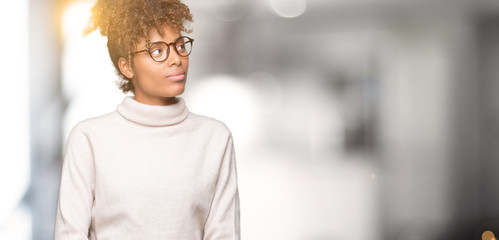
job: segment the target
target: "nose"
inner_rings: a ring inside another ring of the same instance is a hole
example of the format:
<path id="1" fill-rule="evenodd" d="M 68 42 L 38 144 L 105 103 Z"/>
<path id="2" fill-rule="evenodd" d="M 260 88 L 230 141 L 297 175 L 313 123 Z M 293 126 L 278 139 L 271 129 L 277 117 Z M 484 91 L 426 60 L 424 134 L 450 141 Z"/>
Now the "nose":
<path id="1" fill-rule="evenodd" d="M 175 65 L 180 66 L 182 63 L 182 56 L 179 55 L 176 50 L 174 45 L 173 43 L 170 47 L 169 45 L 169 55 L 167 58 L 167 62 L 168 66 L 172 66 Z"/>

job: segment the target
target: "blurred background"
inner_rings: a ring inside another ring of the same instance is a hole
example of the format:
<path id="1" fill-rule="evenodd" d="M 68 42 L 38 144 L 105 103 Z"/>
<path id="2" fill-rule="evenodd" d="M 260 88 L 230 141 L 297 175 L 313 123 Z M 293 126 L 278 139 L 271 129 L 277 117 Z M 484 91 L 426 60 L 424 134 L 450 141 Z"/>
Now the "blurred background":
<path id="1" fill-rule="evenodd" d="M 480 239 L 486 229 L 499 236 L 499 117 L 499 52 L 499 0 L 184 0 L 194 14 L 193 33 L 189 35 L 195 39 L 185 99 L 192 112 L 214 117 L 225 122 L 233 132 L 237 154 L 241 205 L 242 238 L 264 240 L 346 240 L 355 239 L 388 240 Z M 80 120 L 113 111 L 124 97 L 115 84 L 117 79 L 106 49 L 106 40 L 96 32 L 85 38 L 81 34 L 95 0 L 17 0 L 2 3 L 0 14 L 2 56 L 0 60 L 3 92 L 0 96 L 0 107 L 4 113 L 0 121 L 0 239 L 39 240 L 52 239 L 63 150 L 68 132 Z"/>

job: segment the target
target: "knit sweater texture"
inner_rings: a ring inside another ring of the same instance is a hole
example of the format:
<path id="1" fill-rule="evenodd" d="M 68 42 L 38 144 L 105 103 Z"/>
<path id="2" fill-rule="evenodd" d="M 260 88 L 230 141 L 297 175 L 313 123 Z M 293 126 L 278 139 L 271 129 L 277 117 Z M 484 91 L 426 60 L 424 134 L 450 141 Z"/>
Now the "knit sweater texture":
<path id="1" fill-rule="evenodd" d="M 129 240 L 156 240 L 240 240 L 239 211 L 239 200 L 236 167 L 232 136 L 227 127 L 219 121 L 189 112 L 183 99 L 178 97 L 177 103 L 169 106 L 154 106 L 141 104 L 128 95 L 113 113 L 82 121 L 73 128 L 68 139 L 64 157 L 56 217 L 55 240 L 108 240 L 112 239 Z"/>

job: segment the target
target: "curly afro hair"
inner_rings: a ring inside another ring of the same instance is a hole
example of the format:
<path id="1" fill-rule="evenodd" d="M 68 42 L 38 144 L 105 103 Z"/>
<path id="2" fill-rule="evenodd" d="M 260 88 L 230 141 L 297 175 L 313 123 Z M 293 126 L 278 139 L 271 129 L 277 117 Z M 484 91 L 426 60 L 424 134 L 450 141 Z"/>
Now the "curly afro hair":
<path id="1" fill-rule="evenodd" d="M 186 28 L 186 24 L 193 21 L 192 15 L 188 7 L 179 0 L 97 0 L 91 11 L 91 17 L 87 27 L 84 31 L 85 36 L 98 29 L 102 35 L 107 37 L 107 45 L 110 56 L 116 70 L 120 77 L 119 88 L 125 93 L 129 92 L 134 90 L 132 82 L 119 71 L 118 60 L 122 57 L 126 59 L 131 59 L 128 53 L 135 49 L 137 43 L 142 39 L 147 39 L 151 29 L 156 29 L 160 35 L 164 35 L 163 28 L 165 24 L 177 31 L 182 32 L 191 33 L 191 29 Z"/>

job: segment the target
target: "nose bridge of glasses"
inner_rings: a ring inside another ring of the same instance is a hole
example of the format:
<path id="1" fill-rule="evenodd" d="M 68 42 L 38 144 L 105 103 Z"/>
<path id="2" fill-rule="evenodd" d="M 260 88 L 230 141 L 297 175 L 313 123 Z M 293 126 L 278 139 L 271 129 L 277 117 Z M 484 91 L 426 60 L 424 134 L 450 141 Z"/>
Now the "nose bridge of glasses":
<path id="1" fill-rule="evenodd" d="M 176 48 L 176 42 L 171 42 L 173 43 L 168 43 L 168 53 L 167 51 L 168 55 L 167 58 L 171 58 L 180 57 L 182 56 L 178 51 Z M 173 51 L 170 50 L 170 47 L 174 48 L 173 49 Z M 176 55 L 177 56 L 172 56 L 172 55 Z"/>
<path id="2" fill-rule="evenodd" d="M 167 44 L 169 49 L 169 53 L 171 53 L 172 51 L 171 52 L 170 47 L 172 47 L 174 51 L 173 52 L 174 52 L 179 55 L 182 55 L 178 52 L 177 48 L 178 40 L 175 41 Z"/>
<path id="3" fill-rule="evenodd" d="M 179 42 L 178 40 L 176 41 L 168 43 L 164 42 L 163 46 L 167 45 L 166 46 L 166 56 L 164 56 L 164 60 L 163 61 L 169 58 L 176 57 L 184 57 L 178 50 L 176 46 L 177 46 Z M 178 55 L 176 56 L 172 56 L 171 57 L 172 53 Z M 172 47 L 173 49 L 173 51 L 169 48 Z"/>

